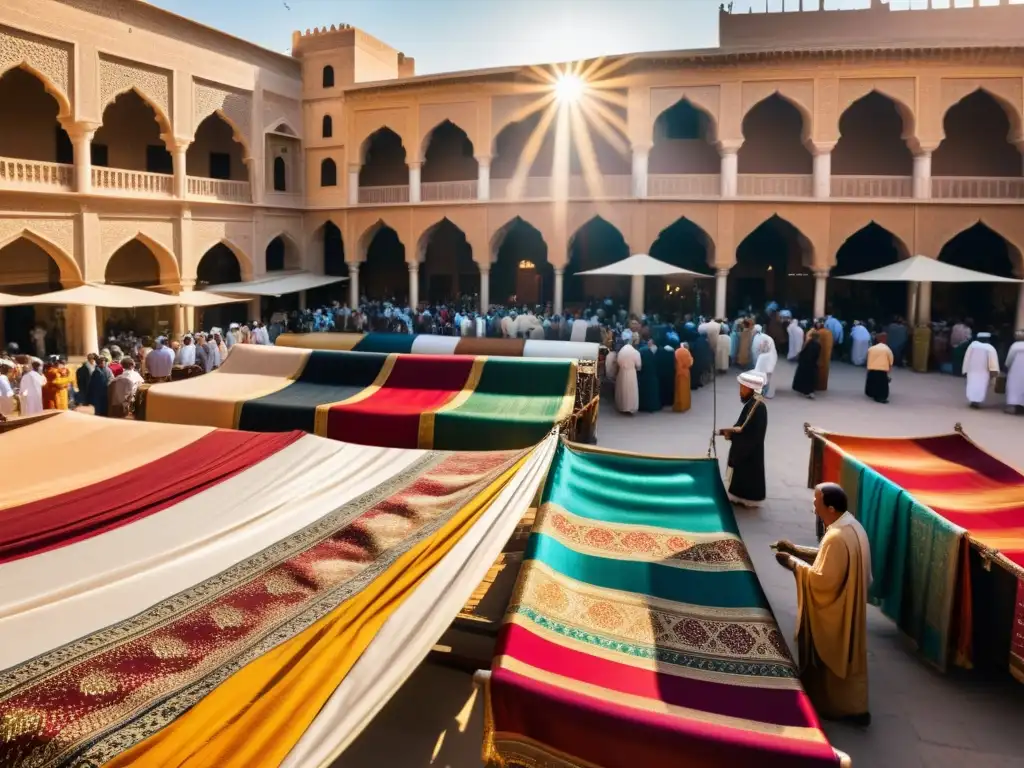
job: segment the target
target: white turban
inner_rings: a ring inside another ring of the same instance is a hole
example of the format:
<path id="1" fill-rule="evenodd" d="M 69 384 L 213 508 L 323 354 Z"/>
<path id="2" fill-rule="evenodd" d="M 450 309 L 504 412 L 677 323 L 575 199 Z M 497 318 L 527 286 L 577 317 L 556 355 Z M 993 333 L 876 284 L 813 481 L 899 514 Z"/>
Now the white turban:
<path id="1" fill-rule="evenodd" d="M 625 342 L 631 342 L 633 335 L 631 329 L 625 329 L 622 334 L 622 340 Z"/>
<path id="2" fill-rule="evenodd" d="M 765 385 L 765 378 L 760 374 L 752 371 L 748 371 L 740 374 L 737 379 L 740 384 L 756 392 L 761 392 Z"/>
<path id="3" fill-rule="evenodd" d="M 758 324 L 754 326 L 754 332 L 757 333 L 761 333 L 762 331 L 762 326 Z"/>

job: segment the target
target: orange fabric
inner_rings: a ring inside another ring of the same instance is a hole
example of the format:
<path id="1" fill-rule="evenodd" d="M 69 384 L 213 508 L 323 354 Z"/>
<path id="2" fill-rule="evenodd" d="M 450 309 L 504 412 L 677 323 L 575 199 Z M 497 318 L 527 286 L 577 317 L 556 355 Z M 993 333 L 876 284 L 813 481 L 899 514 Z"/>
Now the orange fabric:
<path id="1" fill-rule="evenodd" d="M 826 329 L 819 329 L 817 338 L 821 347 L 818 364 L 817 391 L 826 391 L 828 387 L 828 382 L 831 358 L 834 341 L 832 333 Z"/>
<path id="2" fill-rule="evenodd" d="M 688 349 L 681 347 L 675 351 L 675 388 L 673 410 L 677 412 L 687 412 L 691 406 L 691 370 L 693 363 L 693 358 Z"/>

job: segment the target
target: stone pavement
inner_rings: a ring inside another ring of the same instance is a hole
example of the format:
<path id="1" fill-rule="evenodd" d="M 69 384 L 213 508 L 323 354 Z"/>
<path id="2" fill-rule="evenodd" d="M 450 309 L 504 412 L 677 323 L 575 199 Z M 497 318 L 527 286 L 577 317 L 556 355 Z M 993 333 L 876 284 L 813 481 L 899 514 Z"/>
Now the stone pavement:
<path id="1" fill-rule="evenodd" d="M 1024 468 L 1024 418 L 1003 414 L 993 395 L 989 409 L 968 410 L 961 378 L 896 370 L 889 405 L 879 405 L 863 396 L 864 371 L 842 364 L 833 365 L 829 391 L 811 402 L 789 391 L 793 367 L 782 361 L 777 371 L 777 394 L 769 403 L 767 504 L 757 511 L 737 510 L 738 521 L 758 574 L 785 635 L 794 642 L 796 599 L 792 575 L 778 566 L 767 544 L 783 537 L 802 545 L 815 543 L 810 491 L 806 487 L 809 441 L 803 434 L 804 421 L 831 431 L 881 436 L 922 435 L 949 432 L 958 420 L 971 437 L 1011 464 Z M 849 754 L 858 768 L 942 768 L 969 765 L 973 768 L 1024 768 L 1024 687 L 1007 679 L 985 680 L 957 670 L 943 676 L 915 657 L 890 621 L 869 606 L 869 655 L 872 725 L 867 729 L 825 724 L 833 745 Z M 481 707 L 467 675 L 425 664 L 338 763 L 335 768 L 446 766 L 450 768 L 480 768 Z M 712 427 L 712 388 L 695 391 L 691 411 L 683 415 L 666 412 L 628 417 L 615 413 L 610 403 L 604 403 L 598 425 L 599 445 L 642 452 L 695 456 L 706 454 Z M 738 387 L 732 374 L 718 381 L 718 426 L 732 425 L 739 411 Z M 723 464 L 729 445 L 719 438 L 717 447 Z"/>

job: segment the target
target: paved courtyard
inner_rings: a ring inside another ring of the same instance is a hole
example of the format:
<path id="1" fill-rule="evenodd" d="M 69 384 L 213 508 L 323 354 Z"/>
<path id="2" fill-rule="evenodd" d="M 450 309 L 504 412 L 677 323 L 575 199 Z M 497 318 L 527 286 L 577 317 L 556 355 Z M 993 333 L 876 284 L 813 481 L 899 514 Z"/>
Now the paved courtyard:
<path id="1" fill-rule="evenodd" d="M 974 411 L 967 409 L 962 380 L 936 374 L 922 375 L 896 370 L 889 405 L 878 405 L 863 396 L 864 371 L 840 364 L 833 367 L 829 391 L 811 402 L 788 391 L 794 368 L 783 361 L 777 370 L 778 392 L 770 403 L 767 445 L 768 501 L 759 511 L 737 511 L 740 527 L 779 623 L 791 643 L 795 628 L 796 599 L 792 575 L 777 566 L 767 544 L 782 537 L 803 545 L 815 543 L 810 491 L 806 487 L 809 442 L 803 433 L 804 421 L 832 431 L 882 436 L 923 435 L 950 431 L 958 420 L 970 436 L 1012 465 L 1024 467 L 1024 419 L 1003 414 L 993 398 L 989 409 Z M 969 765 L 973 768 L 1024 768 L 1024 687 L 1007 680 L 984 680 L 956 670 L 943 677 L 913 655 L 891 622 L 873 608 L 869 608 L 869 653 L 872 723 L 868 730 L 826 723 L 826 731 L 835 746 L 851 755 L 855 766 L 874 768 L 940 768 Z M 468 676 L 426 663 L 338 763 L 337 768 L 368 768 L 372 766 L 478 768 L 482 712 Z M 712 427 L 712 390 L 708 386 L 695 393 L 692 410 L 686 414 L 660 413 L 624 417 L 604 403 L 599 424 L 600 445 L 637 451 L 693 456 L 706 454 Z M 732 425 L 740 408 L 735 378 L 731 376 L 718 381 L 718 426 Z M 718 449 L 723 463 L 728 444 L 718 440 Z"/>

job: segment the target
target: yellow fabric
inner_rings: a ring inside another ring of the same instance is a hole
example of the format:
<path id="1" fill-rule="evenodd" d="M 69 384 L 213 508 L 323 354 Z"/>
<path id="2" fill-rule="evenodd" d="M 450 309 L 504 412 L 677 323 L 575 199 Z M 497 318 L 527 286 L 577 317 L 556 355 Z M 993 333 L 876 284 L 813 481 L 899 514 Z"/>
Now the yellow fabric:
<path id="1" fill-rule="evenodd" d="M 276 338 L 275 345 L 279 347 L 289 347 L 322 350 L 331 350 L 350 351 L 363 339 L 363 333 L 348 333 L 334 332 L 326 333 L 318 332 L 316 333 L 283 333 Z"/>
<path id="2" fill-rule="evenodd" d="M 866 369 L 870 371 L 879 371 L 888 372 L 892 369 L 894 362 L 894 357 L 890 348 L 885 344 L 880 342 L 870 347 L 867 353 L 866 364 Z"/>
<path id="3" fill-rule="evenodd" d="M 528 457 L 524 457 L 458 512 L 444 527 L 406 552 L 366 588 L 300 634 L 244 667 L 173 723 L 108 763 L 106 768 L 147 768 L 151 766 L 193 768 L 250 768 L 257 765 L 279 765 L 298 740 L 389 616 L 480 517 Z"/>
<path id="4" fill-rule="evenodd" d="M 817 331 L 817 339 L 821 347 L 818 363 L 817 382 L 816 389 L 819 391 L 826 391 L 828 387 L 828 382 L 831 358 L 834 341 L 834 337 L 830 331 L 824 328 Z"/>
<path id="5" fill-rule="evenodd" d="M 866 614 L 866 589 L 860 543 L 852 526 L 833 526 L 828 529 L 812 565 L 797 561 L 795 572 L 798 598 L 797 633 L 802 681 L 817 711 L 828 718 L 868 713 Z"/>
<path id="6" fill-rule="evenodd" d="M 685 412 L 691 409 L 691 369 L 694 361 L 691 353 L 685 347 L 680 347 L 674 352 L 675 362 L 675 386 L 673 408 L 674 412 Z"/>
<path id="7" fill-rule="evenodd" d="M 192 443 L 210 432 L 210 428 L 154 424 L 103 418 L 67 411 L 2 435 L 4 456 L 19 457 L 17 472 L 10 474 L 0 495 L 0 510 L 55 496 L 109 479 L 117 475 L 142 467 Z M 62 460 L 59 471 L 54 471 L 53 446 L 58 446 Z"/>
<path id="8" fill-rule="evenodd" d="M 487 356 L 478 356 L 474 360 L 469 374 L 462 390 L 443 405 L 436 409 L 421 413 L 418 430 L 418 449 L 433 449 L 436 418 L 437 413 L 453 410 L 464 404 L 477 389 L 487 360 Z"/>

